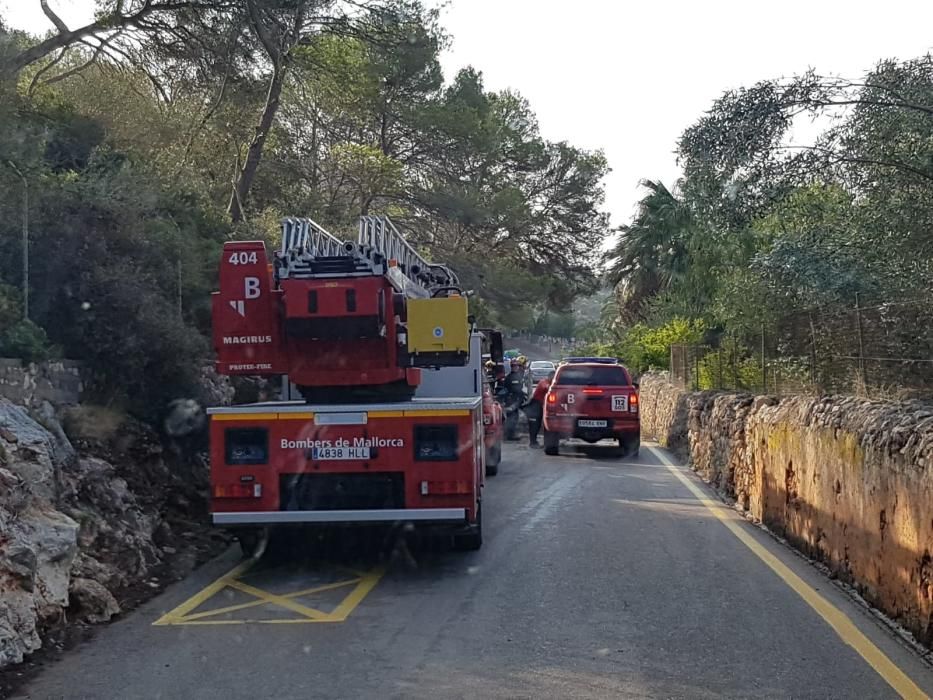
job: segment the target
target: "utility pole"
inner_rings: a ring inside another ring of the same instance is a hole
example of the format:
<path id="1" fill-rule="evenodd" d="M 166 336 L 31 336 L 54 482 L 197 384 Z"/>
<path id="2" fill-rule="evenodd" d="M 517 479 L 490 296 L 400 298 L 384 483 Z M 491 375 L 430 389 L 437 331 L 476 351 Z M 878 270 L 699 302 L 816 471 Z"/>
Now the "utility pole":
<path id="1" fill-rule="evenodd" d="M 29 315 L 29 198 L 28 181 L 23 172 L 11 161 L 7 160 L 7 165 L 21 178 L 23 185 L 22 224 L 22 285 L 23 307 L 23 319 L 28 321 Z"/>

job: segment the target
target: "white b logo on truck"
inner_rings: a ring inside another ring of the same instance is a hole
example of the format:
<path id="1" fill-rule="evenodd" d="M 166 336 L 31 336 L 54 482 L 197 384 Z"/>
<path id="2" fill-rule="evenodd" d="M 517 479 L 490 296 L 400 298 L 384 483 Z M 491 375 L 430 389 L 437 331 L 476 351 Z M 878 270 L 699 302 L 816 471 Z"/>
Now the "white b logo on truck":
<path id="1" fill-rule="evenodd" d="M 260 295 L 260 281 L 258 277 L 244 277 L 244 296 L 246 300 L 258 298 Z"/>

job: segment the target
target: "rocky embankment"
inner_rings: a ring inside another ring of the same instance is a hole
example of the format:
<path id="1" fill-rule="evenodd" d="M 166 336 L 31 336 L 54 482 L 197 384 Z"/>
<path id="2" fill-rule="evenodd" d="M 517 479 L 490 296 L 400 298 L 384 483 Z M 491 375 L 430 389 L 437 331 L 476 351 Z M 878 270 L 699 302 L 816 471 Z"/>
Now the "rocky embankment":
<path id="1" fill-rule="evenodd" d="M 168 441 L 148 426 L 104 408 L 80 405 L 55 408 L 45 400 L 27 408 L 0 396 L 0 668 L 17 663 L 43 645 L 43 640 L 59 638 L 64 628 L 105 621 L 189 572 L 197 563 L 217 552 L 225 540 L 207 525 L 207 459 L 193 442 Z M 183 402 L 174 422 L 196 428 L 204 416 L 193 415 Z M 228 387 L 214 387 L 218 403 L 231 400 Z"/>
<path id="2" fill-rule="evenodd" d="M 741 509 L 811 557 L 825 564 L 832 574 L 853 585 L 871 603 L 901 623 L 928 647 L 933 644 L 933 405 L 919 402 L 887 402 L 837 396 L 801 396 L 780 398 L 721 392 L 685 392 L 659 375 L 647 375 L 641 382 L 643 432 L 689 459 L 692 467 Z"/>

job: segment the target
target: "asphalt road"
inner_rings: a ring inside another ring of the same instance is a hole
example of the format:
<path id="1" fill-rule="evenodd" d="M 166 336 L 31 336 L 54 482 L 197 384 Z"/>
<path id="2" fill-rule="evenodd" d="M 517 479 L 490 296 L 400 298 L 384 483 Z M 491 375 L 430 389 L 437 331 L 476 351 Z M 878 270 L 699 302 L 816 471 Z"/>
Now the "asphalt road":
<path id="1" fill-rule="evenodd" d="M 662 462 L 660 449 L 645 447 L 637 460 L 623 460 L 602 449 L 552 458 L 523 446 L 508 447 L 499 476 L 489 480 L 484 508 L 486 542 L 480 551 L 466 554 L 434 548 L 398 548 L 386 559 L 372 552 L 358 558 L 357 542 L 339 540 L 306 561 L 281 554 L 219 580 L 239 563 L 231 550 L 146 605 L 108 627 L 33 680 L 21 695 L 30 698 L 426 698 L 486 697 L 639 698 L 771 697 L 856 698 L 898 697 L 876 666 L 895 679 L 902 672 L 926 693 L 933 691 L 933 673 L 920 659 L 813 567 L 727 508 L 699 499 L 711 493 L 690 473 L 679 467 L 680 478 Z M 823 598 L 839 633 L 785 579 L 797 575 L 805 596 Z M 856 650 L 867 645 L 873 658 L 873 666 Z M 780 575 L 764 561 L 768 557 L 784 572 Z"/>

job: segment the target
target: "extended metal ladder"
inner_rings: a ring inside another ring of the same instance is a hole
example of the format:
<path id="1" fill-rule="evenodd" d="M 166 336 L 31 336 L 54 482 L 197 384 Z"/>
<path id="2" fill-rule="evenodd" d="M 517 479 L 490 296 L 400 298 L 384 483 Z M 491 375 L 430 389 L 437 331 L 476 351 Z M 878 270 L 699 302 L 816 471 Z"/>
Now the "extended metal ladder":
<path id="1" fill-rule="evenodd" d="M 387 216 L 360 216 L 358 243 L 362 250 L 372 250 L 387 260 L 394 260 L 405 275 L 426 287 L 458 286 L 459 282 L 455 274 L 446 266 L 429 263 L 407 242 Z"/>
<path id="2" fill-rule="evenodd" d="M 429 263 L 407 242 L 387 216 L 360 216 L 358 242 L 341 241 L 310 218 L 284 218 L 282 224 L 282 248 L 277 258 L 279 279 L 321 276 L 358 276 L 378 274 L 388 274 L 401 289 L 408 290 L 415 296 L 429 296 L 432 290 L 460 285 L 457 276 L 446 266 Z"/>

